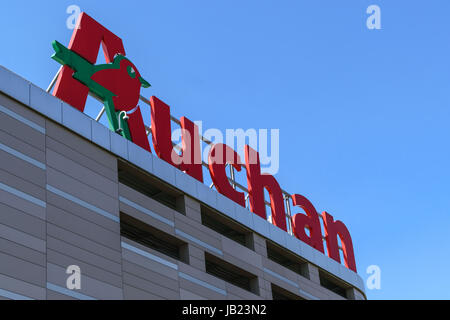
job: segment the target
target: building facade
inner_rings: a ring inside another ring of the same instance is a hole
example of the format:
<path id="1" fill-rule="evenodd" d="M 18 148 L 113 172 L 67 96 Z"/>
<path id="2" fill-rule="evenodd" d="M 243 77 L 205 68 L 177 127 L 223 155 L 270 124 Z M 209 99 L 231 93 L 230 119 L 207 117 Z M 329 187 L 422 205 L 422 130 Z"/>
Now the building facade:
<path id="1" fill-rule="evenodd" d="M 4 68 L 0 67 L 0 240 L 0 299 L 296 299 L 300 300 L 323 299 L 365 299 L 363 282 L 359 275 L 302 242 L 134 144 L 48 93 Z M 80 289 L 68 289 L 69 266 L 77 266 L 80 271 Z"/>

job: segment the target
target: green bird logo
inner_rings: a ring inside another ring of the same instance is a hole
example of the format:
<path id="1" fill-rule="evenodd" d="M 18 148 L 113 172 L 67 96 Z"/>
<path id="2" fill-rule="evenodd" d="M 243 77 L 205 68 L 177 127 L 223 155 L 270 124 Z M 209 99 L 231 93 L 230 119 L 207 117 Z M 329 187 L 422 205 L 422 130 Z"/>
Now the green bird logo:
<path id="1" fill-rule="evenodd" d="M 142 78 L 139 72 L 133 63 L 124 56 L 119 54 L 115 56 L 113 62 L 106 64 L 94 65 L 89 62 L 78 54 L 62 45 L 58 41 L 54 41 L 52 45 L 55 52 L 52 56 L 53 59 L 62 65 L 66 65 L 75 71 L 73 77 L 89 88 L 91 92 L 103 101 L 111 129 L 116 132 L 131 140 L 131 137 L 127 122 L 127 112 L 131 113 L 135 111 L 140 97 L 140 91 L 141 87 L 147 88 L 151 86 L 146 80 Z"/>

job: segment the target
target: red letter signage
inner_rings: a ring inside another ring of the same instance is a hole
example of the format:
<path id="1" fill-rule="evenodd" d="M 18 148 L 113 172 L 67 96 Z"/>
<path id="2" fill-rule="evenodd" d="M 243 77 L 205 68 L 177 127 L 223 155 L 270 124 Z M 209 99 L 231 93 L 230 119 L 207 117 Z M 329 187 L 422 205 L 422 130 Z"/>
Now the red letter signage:
<path id="1" fill-rule="evenodd" d="M 209 171 L 213 182 L 218 192 L 222 194 L 245 208 L 245 196 L 243 192 L 236 191 L 230 184 L 225 169 L 227 163 L 233 166 L 237 171 L 241 171 L 241 161 L 240 157 L 233 149 L 226 145 L 222 144 L 219 144 L 212 146 L 209 155 Z"/>
<path id="2" fill-rule="evenodd" d="M 54 95 L 82 112 L 84 111 L 87 98 L 90 93 L 103 102 L 111 130 L 151 152 L 147 130 L 143 120 L 139 104 L 141 88 L 148 88 L 150 85 L 141 75 L 134 64 L 125 55 L 125 50 L 121 39 L 83 12 L 73 34 L 68 48 L 56 41 L 52 42 L 55 54 L 51 57 L 63 66 L 55 84 Z M 151 107 L 151 130 L 153 146 L 158 157 L 203 183 L 202 158 L 202 148 L 198 126 L 184 116 L 180 119 L 182 147 L 175 149 L 172 142 L 170 107 L 156 97 L 151 97 L 149 102 Z M 265 189 L 270 197 L 272 224 L 287 232 L 287 220 L 285 208 L 285 195 L 274 176 L 261 173 L 259 153 L 247 145 L 245 149 L 245 163 L 250 211 L 267 221 L 266 210 Z M 212 181 L 218 192 L 244 207 L 246 206 L 245 194 L 236 190 L 230 183 L 225 167 L 229 165 L 240 172 L 242 168 L 241 159 L 235 150 L 224 144 L 211 145 L 208 161 L 208 166 Z M 302 208 L 305 213 L 297 213 L 291 219 L 293 235 L 297 238 L 324 254 L 324 247 L 320 218 L 313 204 L 303 196 L 294 193 L 291 197 L 294 206 Z M 339 236 L 346 267 L 356 272 L 356 267 L 352 241 L 348 229 L 341 221 L 336 221 L 328 212 L 322 212 L 328 256 L 340 263 Z M 107 64 L 95 65 L 101 44 Z"/>
<path id="3" fill-rule="evenodd" d="M 272 218 L 273 224 L 287 232 L 285 208 L 282 191 L 277 181 L 272 175 L 266 174 L 261 174 L 260 165 L 259 154 L 248 145 L 245 148 L 245 153 L 247 173 L 247 179 L 249 195 L 250 210 L 264 219 L 267 219 L 265 206 L 264 193 L 264 187 L 268 191 L 270 198 Z"/>
<path id="4" fill-rule="evenodd" d="M 106 62 L 111 64 L 116 54 L 120 54 L 125 55 L 125 50 L 123 46 L 122 40 L 97 22 L 84 12 L 79 16 L 79 23 L 75 29 L 68 48 L 76 53 L 92 64 L 96 63 L 97 58 L 101 43 L 102 44 Z M 62 67 L 62 72 L 58 78 L 53 94 L 57 97 L 83 112 L 85 107 L 87 97 L 90 89 L 72 77 L 75 71 L 66 65 Z"/>
<path id="5" fill-rule="evenodd" d="M 345 266 L 350 269 L 357 273 L 356 266 L 353 248 L 352 240 L 349 232 L 345 225 L 340 221 L 334 221 L 334 217 L 326 212 L 323 212 L 322 215 L 324 222 L 325 235 L 327 244 L 327 249 L 329 257 L 340 263 L 341 262 L 338 243 L 336 238 L 339 236 L 342 246 L 344 257 Z"/>
<path id="6" fill-rule="evenodd" d="M 151 151 L 140 109 L 137 105 L 140 95 L 140 88 L 151 86 L 141 76 L 135 65 L 125 57 L 125 51 L 121 39 L 102 26 L 83 12 L 79 19 L 79 24 L 75 30 L 68 49 L 56 41 L 52 42 L 55 52 L 52 58 L 63 65 L 62 70 L 55 85 L 54 95 L 82 112 L 84 111 L 87 97 L 90 91 L 103 100 L 106 113 L 112 130 L 120 134 L 150 152 Z M 100 48 L 102 43 L 105 57 L 107 63 L 102 65 L 94 65 Z M 122 111 L 126 112 L 123 116 Z"/>
<path id="7" fill-rule="evenodd" d="M 324 251 L 322 235 L 320 223 L 319 216 L 315 208 L 309 200 L 302 196 L 295 193 L 292 197 L 293 205 L 300 207 L 305 211 L 306 215 L 298 213 L 292 217 L 292 224 L 294 235 L 299 239 L 307 244 L 323 253 Z M 309 236 L 305 233 L 305 228 L 309 228 Z"/>
<path id="8" fill-rule="evenodd" d="M 203 183 L 201 152 L 199 133 L 198 127 L 191 121 L 183 116 L 180 120 L 182 131 L 182 156 L 177 155 L 172 145 L 171 132 L 170 107 L 156 97 L 152 97 L 150 101 L 151 103 L 151 119 L 152 139 L 156 154 L 162 159 L 188 174 Z"/>

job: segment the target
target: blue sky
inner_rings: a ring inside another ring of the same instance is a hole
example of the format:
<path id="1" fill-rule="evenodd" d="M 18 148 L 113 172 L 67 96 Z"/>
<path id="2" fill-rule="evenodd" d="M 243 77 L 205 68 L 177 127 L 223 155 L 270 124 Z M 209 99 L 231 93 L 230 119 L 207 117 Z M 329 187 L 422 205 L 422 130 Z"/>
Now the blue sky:
<path id="1" fill-rule="evenodd" d="M 0 12 L 1 42 L 0 63 L 45 89 L 59 67 L 51 58 L 51 41 L 56 40 L 67 45 L 72 32 L 66 28 L 67 7 L 74 3 L 123 39 L 128 57 L 138 66 L 140 73 L 154 86 L 142 92 L 147 96 L 156 95 L 170 105 L 175 116 L 201 120 L 206 128 L 280 128 L 280 170 L 276 177 L 284 189 L 307 196 L 319 211 L 326 210 L 346 224 L 352 235 L 359 273 L 365 279 L 368 265 L 379 265 L 382 272 L 381 290 L 367 290 L 369 299 L 450 299 L 449 255 L 450 199 L 450 151 L 448 139 L 450 132 L 450 28 L 448 22 L 449 2 L 445 0 L 419 1 L 344 0 L 266 1 L 173 1 L 57 1 L 10 2 L 8 9 Z M 366 9 L 371 3 L 381 7 L 382 30 L 368 30 Z"/>

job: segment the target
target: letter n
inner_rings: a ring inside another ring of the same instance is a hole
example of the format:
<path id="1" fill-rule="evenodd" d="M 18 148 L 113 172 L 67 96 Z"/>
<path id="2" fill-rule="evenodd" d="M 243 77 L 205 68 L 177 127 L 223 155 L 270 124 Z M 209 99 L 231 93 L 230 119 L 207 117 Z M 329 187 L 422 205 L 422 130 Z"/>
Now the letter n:
<path id="1" fill-rule="evenodd" d="M 341 241 L 344 258 L 345 266 L 357 273 L 353 247 L 352 240 L 349 232 L 347 228 L 342 221 L 334 221 L 334 217 L 326 212 L 323 212 L 322 215 L 324 223 L 324 227 L 327 246 L 328 256 L 336 261 L 340 263 L 341 262 L 338 243 L 337 239 L 338 235 Z"/>
<path id="2" fill-rule="evenodd" d="M 319 216 L 314 206 L 308 199 L 303 196 L 296 194 L 292 195 L 293 206 L 301 207 L 305 211 L 306 215 L 299 213 L 292 217 L 292 223 L 294 235 L 300 240 L 321 252 L 324 253 L 322 234 L 320 223 Z M 309 231 L 309 235 L 306 234 L 305 229 L 306 227 Z"/>

